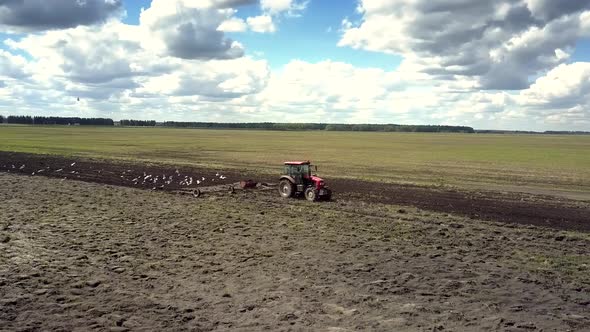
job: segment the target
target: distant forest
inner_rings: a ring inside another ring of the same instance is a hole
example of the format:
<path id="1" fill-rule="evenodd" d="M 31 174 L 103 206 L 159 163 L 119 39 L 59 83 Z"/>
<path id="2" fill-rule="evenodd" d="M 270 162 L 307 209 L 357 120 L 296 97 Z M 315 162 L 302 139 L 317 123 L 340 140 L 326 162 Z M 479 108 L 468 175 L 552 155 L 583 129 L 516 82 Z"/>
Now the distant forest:
<path id="1" fill-rule="evenodd" d="M 590 135 L 590 132 L 580 131 L 547 131 L 543 132 L 527 131 L 495 130 L 475 130 L 471 127 L 465 126 L 419 125 L 377 124 L 334 124 L 312 123 L 274 123 L 270 122 L 248 123 L 226 123 L 204 122 L 177 122 L 173 121 L 159 122 L 152 120 L 141 120 L 125 119 L 117 122 L 109 118 L 52 117 L 36 116 L 0 116 L 0 123 L 39 125 L 84 125 L 101 126 L 154 127 L 187 128 L 214 129 L 247 129 L 293 131 L 309 130 L 332 131 L 384 132 L 409 132 L 432 133 L 473 133 L 496 134 L 543 134 L 566 135 Z"/>
<path id="2" fill-rule="evenodd" d="M 105 126 L 114 126 L 114 120 L 107 118 L 89 118 L 67 117 L 53 117 L 33 116 L 35 117 L 27 116 L 8 116 L 5 121 L 10 124 L 19 124 L 42 125 L 82 125 Z M 1 117 L 3 121 L 4 123 L 4 117 Z"/>
<path id="3" fill-rule="evenodd" d="M 273 123 L 269 122 L 255 123 L 223 123 L 201 122 L 175 122 L 170 121 L 162 123 L 162 126 L 167 127 L 194 128 L 219 129 L 252 129 L 275 130 L 314 130 L 337 131 L 355 131 L 378 132 L 444 132 L 475 133 L 474 129 L 470 127 L 460 126 L 419 125 L 374 124 L 331 124 L 309 123 Z"/>
<path id="4" fill-rule="evenodd" d="M 119 122 L 120 126 L 134 126 L 151 127 L 155 127 L 158 123 L 154 120 L 120 120 Z"/>

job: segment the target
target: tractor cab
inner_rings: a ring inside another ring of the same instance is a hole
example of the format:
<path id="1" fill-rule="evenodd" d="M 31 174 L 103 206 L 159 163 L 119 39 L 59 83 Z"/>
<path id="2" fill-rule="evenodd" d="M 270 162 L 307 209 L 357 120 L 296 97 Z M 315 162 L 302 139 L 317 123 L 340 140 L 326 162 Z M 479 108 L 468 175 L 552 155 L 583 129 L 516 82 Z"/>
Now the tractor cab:
<path id="1" fill-rule="evenodd" d="M 311 165 L 310 161 L 289 161 L 284 163 L 284 172 L 281 177 L 281 181 L 279 185 L 279 191 L 282 197 L 291 197 L 300 194 L 304 194 L 307 199 L 313 201 L 320 199 L 325 199 L 329 200 L 331 197 L 331 190 L 326 187 L 324 180 L 318 177 L 312 173 L 312 169 L 317 172 L 317 167 Z"/>
<path id="2" fill-rule="evenodd" d="M 303 183 L 307 181 L 311 181 L 312 171 L 313 166 L 308 162 L 285 162 L 284 174 L 290 176 L 298 181 L 295 183 Z"/>

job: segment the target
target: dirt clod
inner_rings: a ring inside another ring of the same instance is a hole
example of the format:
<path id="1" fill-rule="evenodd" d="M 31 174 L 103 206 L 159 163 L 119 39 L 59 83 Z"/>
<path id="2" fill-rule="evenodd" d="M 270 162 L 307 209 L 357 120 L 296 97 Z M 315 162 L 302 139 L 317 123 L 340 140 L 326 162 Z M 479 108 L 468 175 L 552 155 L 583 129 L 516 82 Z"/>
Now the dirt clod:
<path id="1" fill-rule="evenodd" d="M 90 280 L 86 282 L 86 285 L 90 287 L 95 288 L 97 287 L 102 283 L 101 280 Z"/>

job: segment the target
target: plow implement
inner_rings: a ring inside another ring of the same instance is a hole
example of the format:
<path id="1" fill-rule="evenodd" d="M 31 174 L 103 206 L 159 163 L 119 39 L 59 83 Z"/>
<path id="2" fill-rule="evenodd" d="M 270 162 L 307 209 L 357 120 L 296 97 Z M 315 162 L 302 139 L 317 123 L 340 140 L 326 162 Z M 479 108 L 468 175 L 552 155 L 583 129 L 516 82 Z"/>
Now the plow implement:
<path id="1" fill-rule="evenodd" d="M 218 185 L 195 188 L 188 188 L 171 191 L 174 193 L 184 195 L 190 195 L 196 198 L 200 197 L 207 194 L 218 193 L 223 193 L 234 194 L 239 191 L 260 190 L 271 190 L 277 188 L 277 184 L 271 183 L 258 183 L 251 180 L 242 180 L 242 181 L 231 184 Z"/>

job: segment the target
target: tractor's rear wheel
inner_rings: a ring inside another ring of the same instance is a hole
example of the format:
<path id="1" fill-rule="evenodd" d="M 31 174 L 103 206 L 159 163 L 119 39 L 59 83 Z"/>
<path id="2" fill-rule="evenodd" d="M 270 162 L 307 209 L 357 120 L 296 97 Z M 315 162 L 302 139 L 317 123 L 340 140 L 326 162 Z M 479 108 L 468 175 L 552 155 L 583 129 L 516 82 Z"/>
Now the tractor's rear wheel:
<path id="1" fill-rule="evenodd" d="M 316 201 L 318 196 L 317 191 L 312 187 L 308 187 L 305 191 L 305 198 L 309 201 Z"/>
<path id="2" fill-rule="evenodd" d="M 293 196 L 295 191 L 294 185 L 288 180 L 285 179 L 280 181 L 279 186 L 279 192 L 282 198 L 289 198 Z"/>

